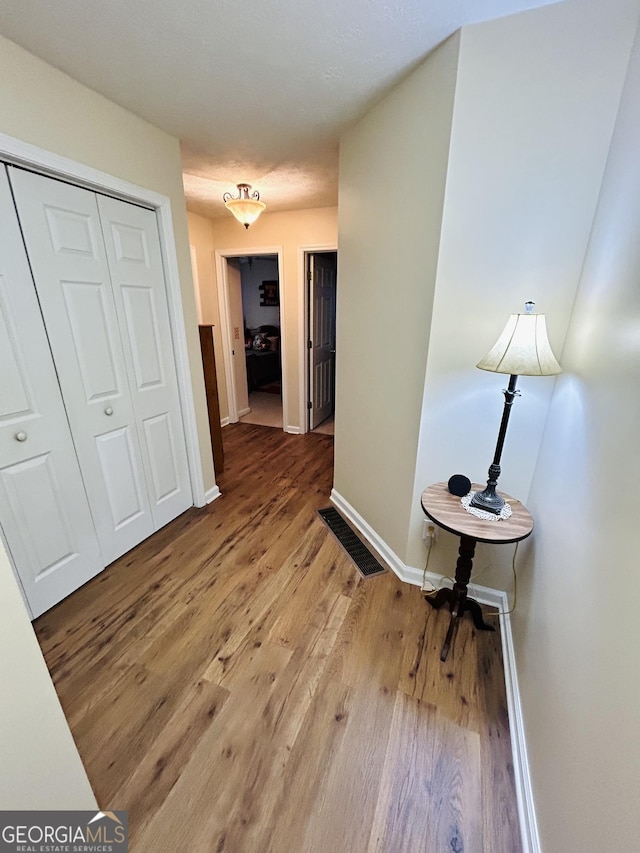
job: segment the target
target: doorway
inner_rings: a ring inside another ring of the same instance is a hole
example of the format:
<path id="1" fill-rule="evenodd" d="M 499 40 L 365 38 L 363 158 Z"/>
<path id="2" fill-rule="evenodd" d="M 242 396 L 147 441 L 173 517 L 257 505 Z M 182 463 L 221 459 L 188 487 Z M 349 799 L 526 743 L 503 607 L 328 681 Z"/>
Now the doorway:
<path id="1" fill-rule="evenodd" d="M 257 250 L 244 253 L 224 253 L 219 256 L 221 317 L 227 320 L 222 322 L 226 359 L 226 374 L 230 422 L 240 422 L 283 429 L 286 388 L 284 350 L 281 316 L 282 289 L 280 251 Z"/>
<path id="2" fill-rule="evenodd" d="M 308 430 L 334 435 L 335 394 L 336 325 L 337 252 L 332 251 L 308 252 L 306 256 L 307 307 L 306 318 L 307 353 L 307 392 Z"/>

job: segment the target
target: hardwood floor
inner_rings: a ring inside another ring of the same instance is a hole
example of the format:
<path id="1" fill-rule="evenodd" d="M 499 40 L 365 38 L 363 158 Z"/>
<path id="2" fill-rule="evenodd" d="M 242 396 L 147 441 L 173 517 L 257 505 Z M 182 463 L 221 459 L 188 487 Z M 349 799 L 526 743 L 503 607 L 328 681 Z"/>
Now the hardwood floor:
<path id="1" fill-rule="evenodd" d="M 520 849 L 499 633 L 477 633 L 465 618 L 445 665 L 438 660 L 449 617 L 427 606 L 417 588 L 400 583 L 391 572 L 363 581 L 315 513 L 328 503 L 332 472 L 332 437 L 322 435 L 291 436 L 276 429 L 240 424 L 224 428 L 225 472 L 219 481 L 223 496 L 204 510 L 191 509 L 35 622 L 35 629 L 101 809 L 128 809 L 132 853 L 372 853 L 518 853 Z"/>

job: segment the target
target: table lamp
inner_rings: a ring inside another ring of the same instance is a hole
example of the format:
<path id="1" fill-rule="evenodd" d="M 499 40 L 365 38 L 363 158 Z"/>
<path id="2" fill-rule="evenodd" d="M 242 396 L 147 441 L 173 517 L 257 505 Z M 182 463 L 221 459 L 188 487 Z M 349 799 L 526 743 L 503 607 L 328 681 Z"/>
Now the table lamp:
<path id="1" fill-rule="evenodd" d="M 553 353 L 547 337 L 545 315 L 532 313 L 535 303 L 528 301 L 525 305 L 525 313 L 511 315 L 503 331 L 495 345 L 476 366 L 481 369 L 510 375 L 508 388 L 503 391 L 505 398 L 504 408 L 493 461 L 489 468 L 487 484 L 484 490 L 475 492 L 471 500 L 470 506 L 495 514 L 500 514 L 505 503 L 504 499 L 496 493 L 497 480 L 501 472 L 500 461 L 511 408 L 515 397 L 521 395 L 516 389 L 518 375 L 535 376 L 553 375 L 563 372 Z"/>

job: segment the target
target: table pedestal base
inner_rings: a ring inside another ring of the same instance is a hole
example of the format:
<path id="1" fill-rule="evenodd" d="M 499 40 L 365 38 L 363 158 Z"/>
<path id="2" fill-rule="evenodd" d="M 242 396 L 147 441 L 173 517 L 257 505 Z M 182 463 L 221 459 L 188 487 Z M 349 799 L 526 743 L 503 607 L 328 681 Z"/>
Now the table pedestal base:
<path id="1" fill-rule="evenodd" d="M 486 623 L 479 604 L 474 600 L 467 597 L 467 590 L 472 568 L 475 551 L 476 540 L 471 537 L 462 535 L 460 541 L 459 554 L 456 566 L 455 583 L 452 589 L 442 588 L 434 595 L 424 596 L 433 609 L 439 609 L 443 604 L 447 604 L 451 612 L 450 623 L 440 658 L 442 662 L 446 661 L 458 620 L 467 612 L 471 614 L 475 627 L 479 630 L 495 631 L 495 627 Z"/>

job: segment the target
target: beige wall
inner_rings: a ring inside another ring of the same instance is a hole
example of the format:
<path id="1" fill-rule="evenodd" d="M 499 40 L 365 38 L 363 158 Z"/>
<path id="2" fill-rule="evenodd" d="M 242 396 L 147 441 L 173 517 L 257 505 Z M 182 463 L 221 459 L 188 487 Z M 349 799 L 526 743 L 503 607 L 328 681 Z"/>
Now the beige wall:
<path id="1" fill-rule="evenodd" d="M 0 36 L 0 132 L 164 195 L 170 197 L 192 376 L 205 488 L 214 486 L 213 466 L 195 311 L 179 145 L 178 141 L 53 68 Z"/>
<path id="2" fill-rule="evenodd" d="M 213 469 L 196 322 L 178 141 L 81 85 L 0 36 L 0 132 L 169 197 L 171 203 L 195 397 L 205 488 L 214 485 Z M 0 808 L 95 808 L 95 801 L 53 688 L 4 551 L 0 543 L 0 685 L 0 729 L 2 733 L 0 791 Z"/>
<path id="3" fill-rule="evenodd" d="M 502 409 L 504 378 L 474 369 L 477 362 L 494 342 L 511 312 L 520 311 L 528 298 L 548 315 L 551 341 L 561 351 L 593 218 L 632 39 L 635 0 L 621 0 L 605 8 L 596 0 L 577 0 L 466 28 L 436 52 L 348 133 L 340 147 L 338 349 L 350 357 L 338 359 L 335 487 L 406 565 L 421 569 L 426 558 L 419 495 L 425 486 L 461 472 L 482 483 L 493 454 Z M 522 378 L 503 458 L 502 488 L 526 501 L 555 380 Z M 480 583 L 506 588 L 510 581 L 508 549 L 479 548 L 477 567 L 486 571 Z M 443 532 L 430 557 L 430 571 L 452 574 L 457 543 L 454 536 Z M 392 209 L 389 199 L 405 201 Z"/>
<path id="4" fill-rule="evenodd" d="M 49 809 L 94 809 L 96 802 L 63 713 L 22 600 L 20 592 L 3 545 L 0 541 L 0 705 L 0 810 Z"/>
<path id="5" fill-rule="evenodd" d="M 511 313 L 522 311 L 528 298 L 536 301 L 536 310 L 546 313 L 551 344 L 560 355 L 591 228 L 633 36 L 636 0 L 603 4 L 598 0 L 581 0 L 559 4 L 462 29 L 462 35 L 438 271 L 429 346 L 406 563 L 420 567 L 425 558 L 419 497 L 426 484 L 446 480 L 454 473 L 464 473 L 477 482 L 484 482 L 493 456 L 508 377 L 477 370 L 475 365 L 494 343 Z M 523 376 L 517 383 L 523 394 L 514 404 L 503 454 L 500 488 L 526 502 L 555 379 Z M 502 589 L 511 583 L 511 548 L 479 547 L 477 570 L 492 566 L 477 582 Z M 431 555 L 430 570 L 451 574 L 456 537 L 444 533 Z"/>
<path id="6" fill-rule="evenodd" d="M 636 38 L 594 226 L 563 356 L 565 374 L 558 379 L 534 477 L 529 502 L 537 523 L 536 539 L 529 550 L 520 605 L 512 617 L 539 827 L 544 853 L 595 853 L 637 849 L 640 836 L 640 736 L 640 682 L 638 675 L 640 577 L 636 531 L 638 516 L 635 494 L 640 478 L 638 435 L 640 420 L 640 44 Z"/>
<path id="7" fill-rule="evenodd" d="M 188 228 L 190 245 L 194 251 L 197 267 L 197 285 L 202 313 L 202 323 L 214 326 L 214 346 L 221 418 L 227 418 L 229 413 L 225 375 L 224 354 L 220 326 L 219 306 L 217 296 L 212 224 L 210 219 L 188 211 Z"/>
<path id="8" fill-rule="evenodd" d="M 455 36 L 435 51 L 424 63 L 347 134 L 340 147 L 339 220 L 335 466 L 334 488 L 400 556 L 405 550 L 413 489 L 417 441 L 441 223 L 460 36 Z"/>
<path id="9" fill-rule="evenodd" d="M 300 248 L 315 246 L 337 247 L 337 208 L 320 208 L 262 215 L 247 231 L 230 215 L 210 220 L 189 212 L 189 230 L 191 243 L 197 248 L 203 315 L 207 321 L 219 327 L 217 283 L 214 257 L 216 252 L 260 252 L 262 248 L 283 248 L 283 268 L 280 272 L 280 288 L 285 290 L 286 316 L 281 316 L 281 326 L 286 337 L 287 376 L 288 386 L 285 425 L 297 430 L 303 427 L 300 421 L 300 375 L 299 364 L 301 355 L 299 345 L 303 308 L 300 297 L 303 285 L 300 266 Z M 218 382 L 221 391 L 220 398 L 221 418 L 227 418 L 229 413 L 224 380 L 223 347 L 218 334 L 215 339 Z"/>
<path id="10" fill-rule="evenodd" d="M 594 853 L 635 848 L 640 834 L 640 814 L 636 806 L 640 761 L 640 694 L 636 674 L 640 624 L 634 608 L 640 592 L 634 535 L 636 484 L 640 477 L 638 444 L 640 359 L 640 46 L 636 42 L 621 104 L 621 94 L 638 19 L 638 0 L 565 2 L 463 30 L 437 272 L 432 303 L 405 285 L 417 238 L 408 225 L 396 232 L 397 211 L 389 208 L 392 180 L 424 165 L 424 152 L 414 151 L 410 163 L 399 161 L 399 147 L 390 139 L 391 105 L 384 101 L 349 133 L 341 150 L 340 243 L 342 297 L 339 315 L 344 335 L 363 320 L 371 337 L 381 328 L 394 336 L 395 349 L 387 364 L 376 354 L 341 365 L 336 440 L 336 487 L 401 557 L 405 541 L 409 565 L 421 566 L 419 490 L 459 470 L 481 480 L 493 453 L 506 378 L 473 369 L 495 339 L 509 314 L 531 297 L 548 316 L 550 335 L 567 372 L 558 379 L 521 379 L 523 395 L 515 404 L 504 455 L 502 485 L 527 501 L 536 521 L 534 536 L 524 544 L 519 569 L 521 595 L 512 622 L 542 848 L 549 853 Z M 454 567 L 452 543 L 441 533 L 428 567 L 450 573 Z M 479 570 L 495 561 L 496 570 L 479 581 L 502 586 L 501 560 L 480 549 Z M 420 113 L 429 75 L 404 106 L 405 115 Z M 392 284 L 399 308 L 383 303 L 377 265 Z M 421 389 L 407 365 L 426 363 Z M 410 462 L 416 463 L 410 506 L 405 498 Z M 409 209 L 412 218 L 423 215 L 417 194 Z M 399 124 L 408 136 L 416 125 L 402 116 Z M 433 268 L 432 248 L 421 259 Z M 392 386 L 408 383 L 408 396 Z M 423 327 L 416 339 L 416 312 Z"/>

